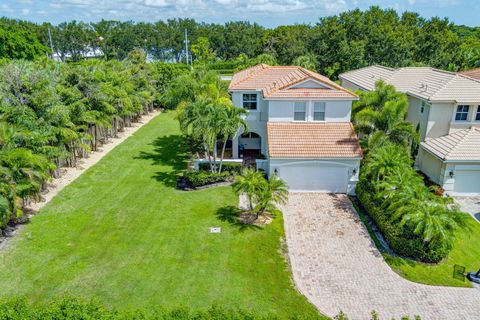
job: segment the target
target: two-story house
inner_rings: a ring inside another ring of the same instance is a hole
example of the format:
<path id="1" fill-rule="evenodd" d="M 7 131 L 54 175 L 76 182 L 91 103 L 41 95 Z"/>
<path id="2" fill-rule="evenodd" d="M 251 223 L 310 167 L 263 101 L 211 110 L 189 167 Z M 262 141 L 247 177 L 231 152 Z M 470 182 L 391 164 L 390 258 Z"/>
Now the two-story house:
<path id="1" fill-rule="evenodd" d="M 352 101 L 359 99 L 355 94 L 319 74 L 300 67 L 290 66 L 270 66 L 261 64 L 236 73 L 233 77 L 229 87 L 234 105 L 249 110 L 246 119 L 250 130 L 246 133 L 240 132 L 232 142 L 233 158 L 242 158 L 249 164 L 249 159 L 264 158 L 266 163 L 264 167 L 268 174 L 275 173 L 287 183 L 291 191 L 317 191 L 341 193 L 353 193 L 358 177 L 362 153 L 351 122 L 351 111 Z"/>
<path id="2" fill-rule="evenodd" d="M 394 86 L 398 91 L 406 94 L 409 101 L 408 120 L 419 128 L 421 143 L 416 162 L 416 166 L 433 181 L 441 186 L 450 194 L 473 194 L 480 193 L 480 80 L 468 76 L 427 67 L 411 67 L 395 69 L 376 65 L 340 74 L 342 85 L 353 90 L 360 90 L 369 91 L 374 90 L 375 84 L 380 79 Z"/>

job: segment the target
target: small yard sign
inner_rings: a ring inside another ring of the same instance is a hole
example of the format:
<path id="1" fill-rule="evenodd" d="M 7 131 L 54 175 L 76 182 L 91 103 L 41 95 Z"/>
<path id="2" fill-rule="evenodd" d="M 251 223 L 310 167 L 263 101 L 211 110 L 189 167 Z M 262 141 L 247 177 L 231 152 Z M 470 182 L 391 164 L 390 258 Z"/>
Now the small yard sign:
<path id="1" fill-rule="evenodd" d="M 210 228 L 210 233 L 221 233 L 221 227 L 210 227 L 209 230 Z"/>

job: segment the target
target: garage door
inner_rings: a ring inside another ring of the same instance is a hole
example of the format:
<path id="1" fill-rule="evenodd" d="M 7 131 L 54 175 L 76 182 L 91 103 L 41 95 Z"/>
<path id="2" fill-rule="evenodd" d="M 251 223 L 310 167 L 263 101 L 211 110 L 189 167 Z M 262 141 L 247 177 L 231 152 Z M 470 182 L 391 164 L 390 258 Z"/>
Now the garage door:
<path id="1" fill-rule="evenodd" d="M 455 173 L 455 178 L 454 191 L 461 193 L 480 193 L 480 170 L 457 170 Z"/>
<path id="2" fill-rule="evenodd" d="M 314 191 L 323 192 L 346 193 L 348 181 L 348 169 L 343 166 L 327 165 L 319 163 L 305 163 L 279 167 L 278 170 L 278 175 L 288 184 L 290 191 Z"/>

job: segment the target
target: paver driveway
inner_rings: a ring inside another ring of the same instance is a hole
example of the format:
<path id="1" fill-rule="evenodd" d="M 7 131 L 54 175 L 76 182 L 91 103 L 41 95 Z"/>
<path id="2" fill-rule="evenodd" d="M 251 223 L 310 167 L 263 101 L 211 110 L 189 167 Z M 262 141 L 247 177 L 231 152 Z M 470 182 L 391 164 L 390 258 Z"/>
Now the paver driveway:
<path id="1" fill-rule="evenodd" d="M 323 313 L 334 317 L 341 309 L 352 319 L 368 319 L 372 309 L 380 313 L 381 319 L 395 317 L 399 320 L 402 315 L 419 315 L 424 319 L 480 319 L 480 290 L 467 288 L 439 287 L 416 284 L 402 278 L 390 269 L 370 238 L 369 234 L 355 212 L 349 199 L 344 195 L 333 195 L 317 193 L 292 193 L 288 203 L 283 208 L 287 241 L 294 279 L 299 290 Z"/>
<path id="2" fill-rule="evenodd" d="M 457 203 L 459 204 L 462 211 L 470 213 L 476 220 L 480 222 L 480 196 L 455 196 L 454 198 Z"/>

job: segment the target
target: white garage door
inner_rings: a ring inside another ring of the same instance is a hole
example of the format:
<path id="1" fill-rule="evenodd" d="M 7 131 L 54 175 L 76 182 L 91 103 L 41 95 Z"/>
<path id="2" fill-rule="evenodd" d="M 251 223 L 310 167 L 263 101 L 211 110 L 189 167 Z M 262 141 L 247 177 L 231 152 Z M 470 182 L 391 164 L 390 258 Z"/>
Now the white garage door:
<path id="1" fill-rule="evenodd" d="M 455 174 L 454 192 L 465 193 L 480 193 L 480 170 L 457 170 Z"/>
<path id="2" fill-rule="evenodd" d="M 339 166 L 317 163 L 306 163 L 302 164 L 297 164 L 278 168 L 278 175 L 288 184 L 290 191 L 314 191 L 323 192 L 346 193 L 348 181 L 348 169 L 343 166 Z"/>

